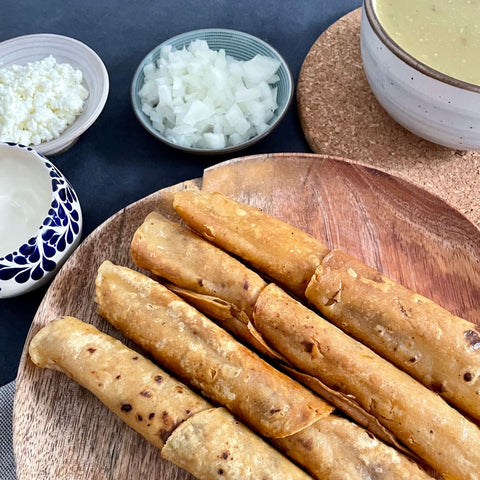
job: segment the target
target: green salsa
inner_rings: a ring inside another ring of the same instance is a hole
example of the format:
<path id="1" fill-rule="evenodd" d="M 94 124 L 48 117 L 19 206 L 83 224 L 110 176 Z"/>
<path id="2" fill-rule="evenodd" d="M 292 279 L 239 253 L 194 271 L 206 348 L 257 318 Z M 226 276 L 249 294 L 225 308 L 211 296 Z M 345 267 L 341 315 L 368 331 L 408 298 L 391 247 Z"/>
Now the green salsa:
<path id="1" fill-rule="evenodd" d="M 480 85 L 480 0 L 374 0 L 375 8 L 378 19 L 385 30 L 395 42 L 416 59 L 438 71 L 453 77 L 473 84 Z"/>

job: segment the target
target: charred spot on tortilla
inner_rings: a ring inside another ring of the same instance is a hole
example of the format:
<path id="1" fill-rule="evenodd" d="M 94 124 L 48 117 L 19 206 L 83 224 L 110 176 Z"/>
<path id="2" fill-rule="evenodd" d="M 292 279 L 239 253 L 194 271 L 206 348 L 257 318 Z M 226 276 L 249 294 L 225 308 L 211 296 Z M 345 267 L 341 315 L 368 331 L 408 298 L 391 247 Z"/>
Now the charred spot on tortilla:
<path id="1" fill-rule="evenodd" d="M 313 342 L 308 340 L 305 340 L 300 343 L 305 347 L 305 352 L 310 353 L 312 353 L 314 347 L 314 343 Z"/>
<path id="2" fill-rule="evenodd" d="M 160 430 L 159 433 L 159 437 L 163 440 L 161 441 L 166 442 L 169 436 L 170 436 L 170 432 L 166 430 Z"/>
<path id="3" fill-rule="evenodd" d="M 480 335 L 477 331 L 473 330 L 469 330 L 465 331 L 465 337 L 471 348 L 471 349 L 475 351 L 480 349 Z"/>
<path id="4" fill-rule="evenodd" d="M 436 393 L 440 394 L 444 392 L 445 390 L 445 388 L 443 384 L 441 383 L 432 383 L 431 385 L 431 389 Z"/>

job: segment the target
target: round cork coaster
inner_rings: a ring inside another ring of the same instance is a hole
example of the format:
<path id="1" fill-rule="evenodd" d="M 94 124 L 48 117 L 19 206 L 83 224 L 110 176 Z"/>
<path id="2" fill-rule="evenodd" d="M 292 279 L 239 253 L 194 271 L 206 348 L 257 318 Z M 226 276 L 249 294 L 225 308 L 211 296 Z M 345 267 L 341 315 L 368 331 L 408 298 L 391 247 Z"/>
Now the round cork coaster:
<path id="1" fill-rule="evenodd" d="M 312 46 L 303 63 L 297 85 L 297 97 L 299 116 L 306 139 L 313 152 L 345 157 L 364 165 L 368 165 L 399 176 L 437 195 L 461 212 L 475 224 L 480 226 L 480 152 L 468 152 L 444 148 L 421 139 L 400 126 L 384 111 L 371 92 L 363 68 L 360 50 L 360 29 L 361 9 L 356 9 L 340 19 L 326 30 Z"/>

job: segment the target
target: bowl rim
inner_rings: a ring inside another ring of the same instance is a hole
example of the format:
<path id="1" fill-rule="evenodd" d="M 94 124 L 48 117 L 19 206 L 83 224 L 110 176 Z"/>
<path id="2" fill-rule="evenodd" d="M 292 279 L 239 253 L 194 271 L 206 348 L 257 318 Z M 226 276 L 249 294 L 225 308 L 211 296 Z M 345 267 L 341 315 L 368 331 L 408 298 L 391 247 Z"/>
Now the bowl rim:
<path id="1" fill-rule="evenodd" d="M 374 32 L 388 49 L 401 60 L 416 70 L 434 79 L 461 89 L 480 93 L 480 85 L 473 84 L 448 75 L 437 70 L 425 64 L 407 52 L 397 43 L 391 38 L 382 25 L 377 15 L 374 5 L 374 0 L 364 0 L 363 6 L 368 20 Z"/>
<path id="2" fill-rule="evenodd" d="M 31 40 L 52 39 L 60 39 L 74 45 L 77 49 L 82 50 L 88 55 L 89 60 L 93 60 L 101 72 L 101 76 L 97 79 L 98 83 L 102 85 L 101 90 L 101 94 L 96 105 L 90 116 L 82 118 L 82 122 L 78 123 L 78 118 L 57 138 L 35 145 L 28 145 L 38 152 L 45 155 L 52 155 L 60 153 L 65 150 L 79 138 L 84 132 L 90 128 L 97 119 L 105 107 L 109 92 L 109 77 L 108 72 L 104 63 L 100 56 L 90 47 L 81 41 L 71 37 L 59 34 L 51 33 L 37 33 L 18 36 L 0 42 L 0 46 L 2 47 Z M 55 56 L 55 52 L 50 52 L 51 55 Z"/>
<path id="3" fill-rule="evenodd" d="M 293 74 L 287 62 L 277 49 L 265 41 L 249 33 L 237 30 L 224 28 L 202 28 L 188 31 L 178 34 L 163 41 L 150 50 L 142 59 L 136 69 L 130 87 L 130 97 L 131 103 L 135 116 L 143 127 L 153 136 L 160 141 L 169 146 L 185 152 L 200 155 L 210 155 L 214 154 L 218 155 L 227 154 L 245 149 L 261 140 L 269 134 L 283 119 L 287 113 L 293 100 L 295 90 Z M 280 60 L 286 72 L 289 82 L 289 86 L 288 97 L 284 106 L 273 123 L 264 131 L 240 144 L 219 149 L 212 149 L 183 146 L 172 142 L 165 138 L 155 129 L 149 124 L 144 121 L 136 104 L 136 96 L 135 87 L 138 78 L 141 74 L 143 70 L 145 61 L 162 47 L 170 44 L 183 37 L 197 34 L 214 33 L 214 32 L 225 33 L 242 36 L 253 40 L 275 53 Z"/>

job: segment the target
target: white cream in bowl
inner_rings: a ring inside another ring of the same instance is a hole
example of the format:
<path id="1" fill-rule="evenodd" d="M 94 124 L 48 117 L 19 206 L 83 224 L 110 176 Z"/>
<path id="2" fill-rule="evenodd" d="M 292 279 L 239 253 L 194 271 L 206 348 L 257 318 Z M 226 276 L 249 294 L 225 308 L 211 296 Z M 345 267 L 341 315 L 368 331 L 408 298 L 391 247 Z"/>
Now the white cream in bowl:
<path id="1" fill-rule="evenodd" d="M 51 181 L 47 171 L 42 165 L 32 162 L 28 165 L 17 160 L 16 155 L 11 155 L 11 150 L 0 157 L 0 257 L 4 256 L 18 248 L 24 241 L 34 236 L 41 225 L 48 212 L 52 198 Z"/>
<path id="2" fill-rule="evenodd" d="M 442 63 L 453 65 L 460 60 L 460 53 L 452 59 L 446 48 L 439 45 L 443 42 L 450 43 L 461 42 L 462 36 L 450 36 L 446 33 L 442 34 L 427 33 L 428 22 L 433 22 L 433 16 L 421 14 L 421 9 L 428 9 L 436 5 L 438 1 L 416 0 L 410 16 L 400 22 L 399 18 L 402 14 L 402 8 L 390 0 L 364 0 L 361 25 L 361 52 L 365 73 L 373 93 L 379 102 L 392 118 L 404 127 L 420 137 L 446 147 L 463 150 L 480 150 L 480 86 L 455 77 L 446 73 L 426 64 L 422 51 L 430 59 L 441 51 L 447 54 Z M 405 47 L 401 47 L 399 38 L 416 38 L 417 44 L 422 44 L 420 40 L 430 38 L 433 35 L 442 35 L 441 41 L 436 41 L 440 49 L 435 50 L 435 39 L 423 49 L 408 52 Z M 411 26 L 416 30 L 420 29 L 416 22 L 424 23 L 423 37 L 418 31 L 411 34 L 403 30 L 396 30 L 395 22 L 401 23 L 403 28 Z M 392 18 L 385 20 L 385 12 L 381 13 L 383 7 L 388 4 L 393 10 L 397 5 L 398 11 L 388 13 Z M 467 37 L 467 43 L 475 42 L 477 38 L 476 27 L 472 29 L 474 39 Z M 476 0 L 472 0 L 470 6 L 473 15 L 476 7 Z M 477 25 L 477 19 L 472 18 L 473 26 Z M 383 14 L 385 25 L 380 21 Z M 393 31 L 390 35 L 387 30 Z M 440 2 L 446 4 L 452 2 Z"/>
<path id="3" fill-rule="evenodd" d="M 31 148 L 11 143 L 0 143 L 0 299 L 19 295 L 37 288 L 52 278 L 80 241 L 82 226 L 82 214 L 78 197 L 69 182 L 57 168 L 46 158 Z"/>

